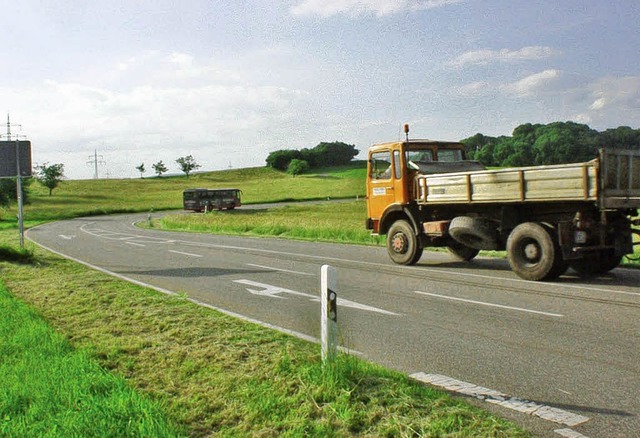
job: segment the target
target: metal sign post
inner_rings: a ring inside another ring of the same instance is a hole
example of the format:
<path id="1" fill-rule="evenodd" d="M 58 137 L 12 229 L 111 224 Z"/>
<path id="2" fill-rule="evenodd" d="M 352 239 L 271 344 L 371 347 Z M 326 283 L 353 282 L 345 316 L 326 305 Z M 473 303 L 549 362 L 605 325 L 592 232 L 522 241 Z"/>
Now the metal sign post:
<path id="1" fill-rule="evenodd" d="M 19 135 L 15 135 L 15 143 L 11 141 L 11 124 L 8 114 L 7 121 L 7 141 L 0 141 L 0 178 L 7 177 L 16 177 L 16 185 L 18 208 L 18 216 L 20 240 L 20 247 L 24 249 L 24 235 L 23 204 L 22 176 L 32 176 L 31 153 L 31 145 L 29 141 L 19 141 Z"/>
<path id="2" fill-rule="evenodd" d="M 19 154 L 19 141 L 16 137 L 16 170 L 17 180 L 16 184 L 17 188 L 18 215 L 19 230 L 20 242 L 20 248 L 24 248 L 24 233 L 23 210 L 23 202 L 22 189 L 21 174 Z"/>

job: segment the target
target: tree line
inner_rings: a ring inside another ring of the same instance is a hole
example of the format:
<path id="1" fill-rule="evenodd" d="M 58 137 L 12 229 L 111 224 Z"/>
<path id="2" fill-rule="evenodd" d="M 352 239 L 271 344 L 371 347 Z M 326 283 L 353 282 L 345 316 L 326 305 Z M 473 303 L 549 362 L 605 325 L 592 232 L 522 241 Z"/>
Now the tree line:
<path id="1" fill-rule="evenodd" d="M 175 160 L 179 166 L 181 170 L 186 176 L 188 178 L 191 172 L 200 168 L 202 166 L 193 158 L 192 154 L 184 157 L 181 157 Z M 152 164 L 152 167 L 157 176 L 160 177 L 165 173 L 168 172 L 168 169 L 161 159 L 159 162 Z M 144 163 L 142 163 L 138 166 L 136 166 L 136 170 L 140 173 L 141 178 L 143 178 L 143 174 L 147 171 Z"/>
<path id="2" fill-rule="evenodd" d="M 479 133 L 461 141 L 465 146 L 468 158 L 479 161 L 486 166 L 505 167 L 558 164 L 588 161 L 596 157 L 600 148 L 608 148 L 640 150 L 640 129 L 635 129 L 625 126 L 610 129 L 600 132 L 593 129 L 587 125 L 573 122 L 556 122 L 547 124 L 523 124 L 515 128 L 511 136 L 490 137 Z"/>
<path id="3" fill-rule="evenodd" d="M 51 164 L 45 163 L 34 167 L 34 178 L 23 178 L 22 183 L 22 199 L 25 204 L 29 203 L 29 188 L 34 179 L 44 186 L 49 189 L 49 196 L 51 196 L 53 191 L 65 177 L 64 172 L 64 164 L 60 163 Z M 17 201 L 16 178 L 0 178 L 0 207 L 8 207 L 12 204 Z M 177 158 L 176 162 L 179 166 L 181 170 L 188 178 L 192 171 L 196 170 L 202 166 L 191 155 Z M 168 171 L 168 169 L 162 160 L 152 165 L 155 172 L 159 177 Z M 146 170 L 144 162 L 135 168 L 140 172 L 141 178 Z"/>
<path id="4" fill-rule="evenodd" d="M 300 150 L 290 149 L 282 149 L 270 153 L 266 159 L 267 166 L 279 170 L 286 171 L 294 176 L 303 173 L 309 169 L 348 164 L 359 152 L 354 145 L 350 145 L 345 143 L 336 141 L 337 142 L 322 142 L 310 149 L 304 148 Z"/>

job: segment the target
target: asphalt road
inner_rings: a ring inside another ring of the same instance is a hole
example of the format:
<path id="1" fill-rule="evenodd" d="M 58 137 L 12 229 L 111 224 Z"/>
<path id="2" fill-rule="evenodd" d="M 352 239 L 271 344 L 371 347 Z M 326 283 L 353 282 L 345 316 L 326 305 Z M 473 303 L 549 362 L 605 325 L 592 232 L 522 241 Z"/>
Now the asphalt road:
<path id="1" fill-rule="evenodd" d="M 568 273 L 555 283 L 524 282 L 511 272 L 505 260 L 478 258 L 471 263 L 456 262 L 445 252 L 426 252 L 417 266 L 407 267 L 391 264 L 383 248 L 144 230 L 132 224 L 148 219 L 146 214 L 79 219 L 48 224 L 27 231 L 27 238 L 51 250 L 122 277 L 166 291 L 185 293 L 195 301 L 283 329 L 302 337 L 320 338 L 319 302 L 321 265 L 329 264 L 337 268 L 339 337 L 343 346 L 375 362 L 468 395 L 469 400 L 513 420 L 543 436 L 640 437 L 640 270 L 616 269 L 599 279 L 583 280 Z"/>

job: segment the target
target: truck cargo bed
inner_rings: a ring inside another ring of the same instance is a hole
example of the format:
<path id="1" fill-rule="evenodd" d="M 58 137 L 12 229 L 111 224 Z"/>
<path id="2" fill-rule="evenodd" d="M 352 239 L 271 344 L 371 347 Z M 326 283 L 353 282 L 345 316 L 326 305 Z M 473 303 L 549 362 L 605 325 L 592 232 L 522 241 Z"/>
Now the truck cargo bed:
<path id="1" fill-rule="evenodd" d="M 417 200 L 418 204 L 485 203 L 517 203 L 581 201 L 598 203 L 601 208 L 640 208 L 640 151 L 601 150 L 598 158 L 588 162 L 548 166 L 526 167 L 442 174 L 422 175 L 415 177 Z"/>

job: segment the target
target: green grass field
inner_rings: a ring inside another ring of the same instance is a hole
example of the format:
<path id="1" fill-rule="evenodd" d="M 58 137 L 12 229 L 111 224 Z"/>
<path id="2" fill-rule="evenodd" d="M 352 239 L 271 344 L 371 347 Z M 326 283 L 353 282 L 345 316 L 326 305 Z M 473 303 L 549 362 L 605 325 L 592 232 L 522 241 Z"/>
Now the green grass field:
<path id="1" fill-rule="evenodd" d="M 322 202 L 315 204 L 277 206 L 262 210 L 251 210 L 213 211 L 206 214 L 183 213 L 167 215 L 154 222 L 154 226 L 166 229 L 199 232 L 257 236 L 271 236 L 304 240 L 353 243 L 362 244 L 384 244 L 384 238 L 371 236 L 370 231 L 365 229 L 363 219 L 366 215 L 366 205 L 364 200 L 335 203 L 331 202 Z"/>
<path id="2" fill-rule="evenodd" d="M 250 203 L 314 200 L 332 198 L 349 198 L 364 195 L 364 179 L 366 171 L 363 163 L 356 163 L 351 166 L 299 176 L 295 178 L 269 168 L 252 168 L 193 174 L 188 178 L 183 176 L 137 179 L 82 180 L 62 181 L 50 198 L 46 188 L 37 183 L 31 184 L 31 204 L 25 206 L 25 216 L 27 221 L 33 222 L 99 214 L 135 212 L 154 210 L 182 209 L 182 191 L 187 188 L 214 188 L 235 187 L 243 190 L 243 202 Z M 9 219 L 9 213 L 4 211 L 5 219 Z M 4 218 L 0 211 L 0 219 Z"/>

